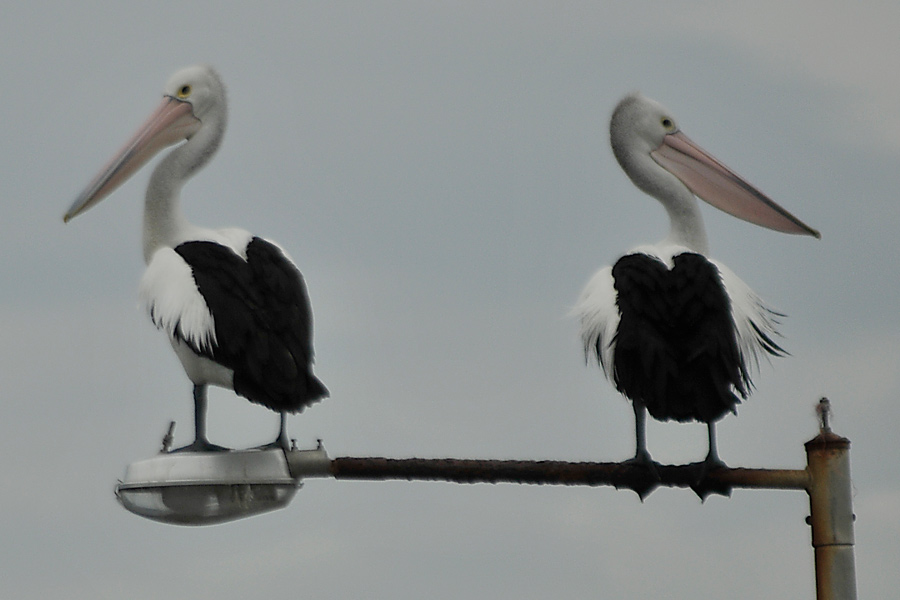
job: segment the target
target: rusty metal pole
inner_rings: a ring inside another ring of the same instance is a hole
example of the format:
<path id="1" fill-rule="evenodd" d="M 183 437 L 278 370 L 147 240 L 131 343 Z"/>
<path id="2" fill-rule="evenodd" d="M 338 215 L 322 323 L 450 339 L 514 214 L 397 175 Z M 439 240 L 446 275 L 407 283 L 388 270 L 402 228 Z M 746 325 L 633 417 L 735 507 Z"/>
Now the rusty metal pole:
<path id="1" fill-rule="evenodd" d="M 823 397 L 818 408 L 820 419 L 820 434 L 805 444 L 810 478 L 808 490 L 810 501 L 810 520 L 815 561 L 817 600 L 855 600 L 857 596 L 856 588 L 851 480 L 850 479 L 849 440 L 833 433 L 829 425 L 829 402 Z"/>
<path id="2" fill-rule="evenodd" d="M 730 495 L 732 487 L 805 490 L 810 498 L 810 522 L 815 560 L 817 600 L 857 600 L 856 587 L 852 501 L 849 456 L 850 441 L 833 433 L 830 427 L 830 403 L 823 397 L 817 408 L 820 419 L 820 434 L 805 444 L 808 465 L 805 470 L 725 468 L 710 471 L 700 486 L 696 480 L 696 470 L 700 463 L 685 465 L 656 465 L 656 479 L 651 487 L 644 487 L 647 470 L 630 463 L 579 463 L 560 461 L 541 461 L 434 459 L 393 459 L 378 457 L 345 457 L 329 459 L 321 444 L 313 451 L 289 451 L 287 457 L 293 477 L 333 477 L 337 479 L 376 480 L 440 480 L 461 483 L 499 483 L 610 486 L 630 488 L 643 498 L 657 485 L 676 487 L 690 487 L 703 499 L 710 493 Z"/>

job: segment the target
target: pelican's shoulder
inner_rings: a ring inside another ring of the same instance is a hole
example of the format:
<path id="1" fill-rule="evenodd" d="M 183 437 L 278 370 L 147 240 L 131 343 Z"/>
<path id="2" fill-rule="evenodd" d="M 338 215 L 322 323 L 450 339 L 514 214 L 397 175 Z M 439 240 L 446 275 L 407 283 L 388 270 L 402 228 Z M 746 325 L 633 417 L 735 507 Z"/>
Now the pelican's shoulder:
<path id="1" fill-rule="evenodd" d="M 684 245 L 673 243 L 663 242 L 656 244 L 645 244 L 632 248 L 625 256 L 637 254 L 645 255 L 656 259 L 666 265 L 670 269 L 674 266 L 674 257 L 686 253 L 695 253 L 697 252 Z"/>
<path id="2" fill-rule="evenodd" d="M 212 242 L 228 248 L 246 260 L 246 251 L 247 247 L 254 236 L 249 231 L 239 228 L 204 229 L 198 228 L 185 237 L 184 242 L 190 242 L 203 241 Z"/>
<path id="3" fill-rule="evenodd" d="M 275 241 L 256 236 L 246 230 L 239 228 L 225 228 L 214 230 L 201 230 L 189 241 L 207 241 L 216 243 L 229 248 L 246 261 L 248 257 L 248 247 L 254 242 L 258 245 L 267 245 L 277 250 L 280 254 L 292 267 L 296 269 L 294 261 L 287 251 Z"/>

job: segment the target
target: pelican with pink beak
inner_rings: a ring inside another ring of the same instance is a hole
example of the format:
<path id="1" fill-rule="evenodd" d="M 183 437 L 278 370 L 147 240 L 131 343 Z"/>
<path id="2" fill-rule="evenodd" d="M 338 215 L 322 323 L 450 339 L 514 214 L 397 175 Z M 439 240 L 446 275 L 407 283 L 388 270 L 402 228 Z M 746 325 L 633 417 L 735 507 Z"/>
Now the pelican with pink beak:
<path id="1" fill-rule="evenodd" d="M 751 375 L 762 355 L 782 356 L 784 352 L 776 341 L 779 315 L 725 266 L 708 257 L 708 243 L 697 197 L 742 220 L 780 232 L 821 237 L 818 231 L 810 228 L 685 136 L 668 110 L 637 92 L 622 99 L 613 112 L 610 128 L 612 150 L 622 169 L 639 189 L 658 200 L 669 214 L 670 234 L 658 244 L 638 246 L 609 266 L 598 271 L 587 284 L 574 311 L 579 317 L 586 358 L 596 359 L 615 388 L 632 402 L 635 417 L 636 447 L 634 462 L 653 468 L 645 437 L 646 412 L 659 421 L 697 421 L 707 423 L 709 448 L 701 473 L 723 465 L 716 448 L 715 423 L 747 398 L 752 388 Z"/>
<path id="2" fill-rule="evenodd" d="M 165 331 L 193 386 L 195 441 L 183 449 L 199 451 L 222 449 L 209 442 L 206 433 L 207 385 L 221 386 L 281 414 L 278 445 L 288 445 L 284 413 L 296 413 L 329 394 L 313 373 L 312 316 L 304 279 L 290 258 L 279 246 L 240 229 L 206 229 L 188 222 L 180 208 L 180 192 L 184 183 L 211 160 L 222 140 L 227 120 L 226 91 L 218 73 L 207 65 L 181 69 L 166 83 L 162 102 L 136 133 L 88 185 L 63 217 L 66 222 L 102 201 L 161 150 L 178 145 L 158 163 L 151 176 L 144 203 L 143 252 L 147 267 L 140 283 L 140 296 L 155 326 Z"/>

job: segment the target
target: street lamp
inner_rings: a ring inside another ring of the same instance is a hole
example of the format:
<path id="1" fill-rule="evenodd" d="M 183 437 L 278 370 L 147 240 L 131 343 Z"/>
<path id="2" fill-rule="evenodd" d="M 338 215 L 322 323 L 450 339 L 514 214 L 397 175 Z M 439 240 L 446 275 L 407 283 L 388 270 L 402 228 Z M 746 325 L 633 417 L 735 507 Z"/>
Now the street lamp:
<path id="1" fill-rule="evenodd" d="M 315 450 L 291 450 L 289 463 L 285 450 L 279 447 L 209 452 L 169 452 L 165 450 L 154 457 L 132 463 L 127 467 L 125 476 L 115 488 L 117 500 L 130 512 L 146 518 L 171 524 L 188 525 L 210 525 L 243 518 L 282 508 L 288 505 L 302 484 L 303 477 L 327 472 L 330 461 L 320 443 Z"/>

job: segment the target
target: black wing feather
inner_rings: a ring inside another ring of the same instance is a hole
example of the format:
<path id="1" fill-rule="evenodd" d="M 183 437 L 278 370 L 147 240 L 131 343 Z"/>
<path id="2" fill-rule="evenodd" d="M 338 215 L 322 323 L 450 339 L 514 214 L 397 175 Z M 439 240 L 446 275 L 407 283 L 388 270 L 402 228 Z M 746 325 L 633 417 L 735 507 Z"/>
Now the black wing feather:
<path id="1" fill-rule="evenodd" d="M 216 341 L 212 348 L 199 353 L 234 371 L 234 392 L 273 410 L 296 412 L 328 395 L 327 388 L 313 375 L 312 316 L 305 284 L 301 274 L 276 246 L 260 238 L 253 237 L 247 247 L 245 260 L 230 249 L 214 242 L 194 241 L 181 244 L 174 249 L 190 266 L 197 286 L 214 318 Z"/>
<path id="2" fill-rule="evenodd" d="M 672 269 L 654 257 L 642 254 L 630 254 L 617 261 L 612 271 L 620 316 L 615 342 L 614 384 L 627 398 L 642 401 L 655 419 L 714 421 L 735 408 L 742 398 L 746 398 L 751 384 L 738 348 L 730 301 L 725 291 L 718 269 L 703 256 L 695 253 L 683 253 L 675 257 Z"/>

